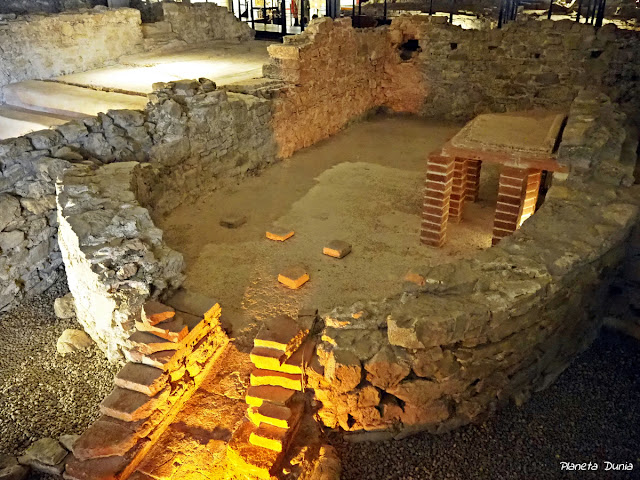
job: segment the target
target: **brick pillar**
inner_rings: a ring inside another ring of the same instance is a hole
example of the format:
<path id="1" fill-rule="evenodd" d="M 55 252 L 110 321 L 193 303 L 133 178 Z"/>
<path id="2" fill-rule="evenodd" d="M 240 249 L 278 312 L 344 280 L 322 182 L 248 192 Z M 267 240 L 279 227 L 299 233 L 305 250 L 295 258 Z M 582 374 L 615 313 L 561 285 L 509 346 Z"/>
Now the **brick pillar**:
<path id="1" fill-rule="evenodd" d="M 467 162 L 465 159 L 455 158 L 453 178 L 452 189 L 450 199 L 449 216 L 449 220 L 455 223 L 459 223 L 462 218 L 463 209 L 466 196 L 467 168 Z"/>
<path id="2" fill-rule="evenodd" d="M 432 154 L 428 157 L 427 168 L 427 174 L 425 184 L 425 191 L 420 238 L 422 243 L 440 248 L 446 240 L 446 232 L 453 181 L 455 158 Z"/>
<path id="3" fill-rule="evenodd" d="M 496 244 L 503 238 L 513 233 L 530 216 L 534 213 L 541 179 L 541 171 L 536 169 L 524 169 L 504 166 L 501 171 L 499 183 L 498 198 L 495 215 L 492 244 Z"/>
<path id="4" fill-rule="evenodd" d="M 467 201 L 476 202 L 478 198 L 479 192 L 480 178 L 480 174 L 482 162 L 479 160 L 467 160 L 467 177 L 465 193 L 466 193 L 465 200 Z"/>

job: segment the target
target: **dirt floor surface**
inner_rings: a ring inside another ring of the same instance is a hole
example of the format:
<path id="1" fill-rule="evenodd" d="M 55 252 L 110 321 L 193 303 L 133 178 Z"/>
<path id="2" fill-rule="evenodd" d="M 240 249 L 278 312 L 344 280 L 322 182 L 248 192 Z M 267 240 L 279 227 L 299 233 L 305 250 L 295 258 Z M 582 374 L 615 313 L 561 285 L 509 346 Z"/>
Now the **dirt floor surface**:
<path id="1" fill-rule="evenodd" d="M 324 313 L 339 305 L 349 305 L 361 300 L 380 299 L 400 292 L 405 274 L 412 267 L 455 261 L 490 246 L 497 182 L 496 169 L 488 166 L 483 172 L 480 202 L 466 206 L 463 223 L 449 226 L 449 240 L 445 248 L 437 249 L 419 244 L 426 156 L 458 131 L 459 126 L 414 118 L 377 116 L 348 128 L 340 134 L 307 149 L 253 177 L 214 192 L 192 205 L 184 205 L 159 222 L 168 244 L 185 255 L 187 266 L 187 287 L 216 298 L 221 302 L 224 318 L 234 326 L 233 336 L 250 336 L 255 322 L 276 314 L 295 314 L 302 306 L 315 306 Z M 278 273 L 292 265 L 303 265 L 311 280 L 298 290 L 291 290 L 277 283 Z M 323 246 L 333 240 L 342 240 L 352 244 L 352 253 L 340 260 L 322 254 Z M 274 226 L 295 230 L 295 235 L 284 243 L 266 239 L 265 232 Z M 236 230 L 219 226 L 220 219 L 227 214 L 247 216 L 248 222 Z"/>

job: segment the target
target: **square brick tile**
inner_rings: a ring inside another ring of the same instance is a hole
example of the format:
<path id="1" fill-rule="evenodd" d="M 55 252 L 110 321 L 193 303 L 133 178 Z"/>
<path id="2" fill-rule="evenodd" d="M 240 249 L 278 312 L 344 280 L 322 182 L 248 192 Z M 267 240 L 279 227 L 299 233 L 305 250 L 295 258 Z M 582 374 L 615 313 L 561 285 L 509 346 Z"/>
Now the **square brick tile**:
<path id="1" fill-rule="evenodd" d="M 323 254 L 336 258 L 343 258 L 351 252 L 351 246 L 349 243 L 339 240 L 333 240 L 326 245 L 323 249 Z"/>

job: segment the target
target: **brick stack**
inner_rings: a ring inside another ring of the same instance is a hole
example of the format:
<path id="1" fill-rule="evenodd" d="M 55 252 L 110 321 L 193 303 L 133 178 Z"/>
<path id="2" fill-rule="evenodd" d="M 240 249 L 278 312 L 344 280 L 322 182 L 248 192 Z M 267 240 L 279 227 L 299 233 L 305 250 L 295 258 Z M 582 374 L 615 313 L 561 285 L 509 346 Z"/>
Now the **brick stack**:
<path id="1" fill-rule="evenodd" d="M 480 179 L 480 175 L 482 163 L 480 160 L 467 160 L 466 163 L 467 172 L 465 194 L 465 201 L 476 202 L 478 199 L 479 193 Z"/>
<path id="2" fill-rule="evenodd" d="M 254 368 L 251 374 L 250 387 L 247 392 L 246 399 L 248 406 L 247 420 L 234 434 L 228 446 L 227 457 L 233 468 L 242 474 L 265 479 L 270 479 L 279 471 L 287 449 L 295 435 L 304 411 L 304 399 L 302 393 L 304 382 L 303 373 L 315 350 L 315 344 L 307 338 L 317 314 L 313 311 L 305 315 L 300 315 L 298 323 L 287 316 L 279 316 L 266 323 L 254 340 L 254 347 L 250 355 Z"/>
<path id="3" fill-rule="evenodd" d="M 438 153 L 429 154 L 427 165 L 427 175 L 425 185 L 425 196 L 424 200 L 421 230 L 421 242 L 428 245 L 439 247 L 446 242 L 446 231 L 449 214 L 450 199 L 453 185 L 454 169 L 454 158 L 443 156 Z"/>
<path id="4" fill-rule="evenodd" d="M 138 330 L 129 337 L 131 348 L 125 353 L 129 361 L 116 376 L 114 390 L 100 405 L 101 417 L 83 433 L 74 446 L 72 459 L 68 462 L 64 477 L 69 480 L 125 479 L 129 477 L 184 404 L 198 388 L 228 341 L 219 321 L 221 311 L 218 303 L 203 296 L 182 290 L 164 305 L 154 301 L 146 302 L 136 323 Z"/>
<path id="5" fill-rule="evenodd" d="M 462 219 L 464 204 L 466 198 L 467 176 L 467 163 L 465 159 L 456 158 L 454 164 L 454 170 L 451 195 L 450 194 L 449 216 L 449 220 L 455 223 L 459 223 Z"/>
<path id="6" fill-rule="evenodd" d="M 496 244 L 503 238 L 510 235 L 519 228 L 524 221 L 535 212 L 536 203 L 541 179 L 541 171 L 537 169 L 525 169 L 505 166 L 501 170 L 492 241 L 492 245 Z"/>

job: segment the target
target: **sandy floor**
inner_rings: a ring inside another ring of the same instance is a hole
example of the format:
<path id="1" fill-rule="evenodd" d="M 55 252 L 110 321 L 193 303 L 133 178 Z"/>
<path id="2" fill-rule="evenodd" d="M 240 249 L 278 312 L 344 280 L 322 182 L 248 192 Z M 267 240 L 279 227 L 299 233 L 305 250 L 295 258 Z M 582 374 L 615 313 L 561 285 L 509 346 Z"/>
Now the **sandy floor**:
<path id="1" fill-rule="evenodd" d="M 183 253 L 187 263 L 187 287 L 220 299 L 223 316 L 234 328 L 234 336 L 250 336 L 252 322 L 279 313 L 295 314 L 301 306 L 314 306 L 325 312 L 336 306 L 392 295 L 400 291 L 404 276 L 411 267 L 449 262 L 490 246 L 497 173 L 489 167 L 484 170 L 481 201 L 467 206 L 463 223 L 450 226 L 448 244 L 440 250 L 419 244 L 420 215 L 426 155 L 455 133 L 460 127 L 411 118 L 376 118 L 354 125 L 335 137 L 303 151 L 264 172 L 261 176 L 246 179 L 237 185 L 215 191 L 195 204 L 181 207 L 159 223 L 170 246 Z M 293 291 L 277 283 L 277 274 L 287 266 L 305 265 L 311 280 L 300 289 Z M 322 247 L 335 238 L 353 244 L 353 253 L 340 260 L 322 255 Z M 265 232 L 272 224 L 290 228 L 297 233 L 284 243 L 266 240 Z M 232 231 L 218 225 L 224 214 L 247 215 L 248 223 Z"/>
<path id="2" fill-rule="evenodd" d="M 58 77 L 53 80 L 76 85 L 89 86 L 95 88 L 142 94 L 146 94 L 152 91 L 152 84 L 156 82 L 165 82 L 191 78 L 205 77 L 223 85 L 249 79 L 262 77 L 262 65 L 269 60 L 267 46 L 272 42 L 262 41 L 252 41 L 239 44 L 219 41 L 209 43 L 203 46 L 176 51 L 144 54 L 122 58 L 118 65 Z"/>

